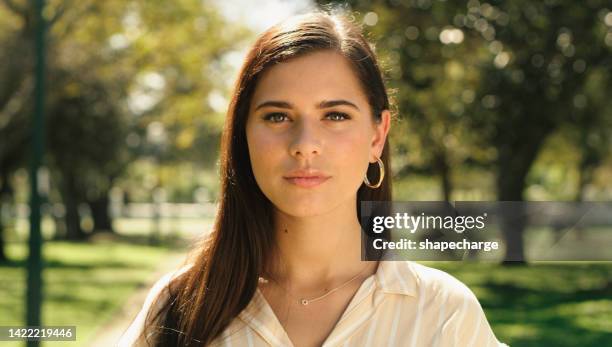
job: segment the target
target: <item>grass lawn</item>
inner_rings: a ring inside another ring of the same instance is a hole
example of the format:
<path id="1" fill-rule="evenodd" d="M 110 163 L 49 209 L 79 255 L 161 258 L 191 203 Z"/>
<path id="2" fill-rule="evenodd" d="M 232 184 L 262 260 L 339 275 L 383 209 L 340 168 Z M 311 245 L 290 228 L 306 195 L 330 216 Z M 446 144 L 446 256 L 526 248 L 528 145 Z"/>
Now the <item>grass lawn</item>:
<path id="1" fill-rule="evenodd" d="M 421 262 L 450 273 L 468 285 L 477 295 L 498 338 L 511 346 L 608 346 L 612 340 L 612 263 L 542 263 L 526 266 L 503 267 L 493 263 L 447 262 Z M 151 274 L 159 263 L 168 256 L 182 250 L 168 247 L 156 247 L 123 242 L 83 243 L 47 242 L 43 251 L 47 260 L 44 276 L 45 301 L 42 318 L 45 325 L 77 325 L 77 343 L 47 342 L 43 346 L 58 346 L 62 345 L 85 346 L 94 332 L 111 318 L 118 308 Z M 0 266 L 0 325 L 22 325 L 24 318 L 25 273 L 23 260 L 26 253 L 25 245 L 12 243 L 7 249 L 9 256 L 17 261 Z M 22 346 L 22 343 L 1 342 L 0 346 Z"/>
<path id="2" fill-rule="evenodd" d="M 170 247 L 155 247 L 124 242 L 76 243 L 47 241 L 43 249 L 46 262 L 44 273 L 44 302 L 42 310 L 42 321 L 44 325 L 77 325 L 77 342 L 41 342 L 45 346 L 85 346 L 98 327 L 108 322 L 116 311 L 131 294 L 150 277 L 155 268 L 167 257 L 181 251 Z M 15 261 L 8 264 L 0 264 L 0 325 L 24 325 L 25 278 L 26 274 L 24 259 L 27 253 L 26 244 L 8 244 L 7 250 L 8 256 Z M 0 346 L 24 346 L 23 342 L 1 342 Z"/>
<path id="3" fill-rule="evenodd" d="M 612 346 L 612 262 L 589 263 L 580 262 L 537 263 L 526 266 L 505 267 L 492 263 L 446 262 L 421 262 L 424 264 L 450 273 L 468 285 L 477 296 L 498 339 L 512 346 L 553 346 L 557 347 L 570 346 Z"/>

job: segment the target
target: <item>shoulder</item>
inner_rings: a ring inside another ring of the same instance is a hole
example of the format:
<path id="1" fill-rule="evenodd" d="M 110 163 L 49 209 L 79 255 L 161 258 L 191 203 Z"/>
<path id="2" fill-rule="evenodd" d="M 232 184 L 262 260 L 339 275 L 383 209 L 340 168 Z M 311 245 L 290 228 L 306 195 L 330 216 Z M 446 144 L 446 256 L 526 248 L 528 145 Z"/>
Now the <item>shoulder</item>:
<path id="1" fill-rule="evenodd" d="M 150 310 L 159 310 L 167 299 L 168 293 L 166 289 L 171 281 L 191 268 L 191 263 L 178 269 L 165 274 L 155 282 L 147 294 L 143 304 L 140 310 L 120 339 L 118 343 L 118 347 L 139 346 L 146 346 L 142 333 L 144 331 L 145 321 Z"/>
<path id="2" fill-rule="evenodd" d="M 478 303 L 478 300 L 472 290 L 464 283 L 452 275 L 444 271 L 418 263 L 410 261 L 408 261 L 402 266 L 410 267 L 417 277 L 417 280 L 420 291 L 430 295 L 445 296 L 452 301 L 450 302 L 456 301 L 460 302 L 466 300 L 473 303 L 473 302 Z"/>
<path id="3" fill-rule="evenodd" d="M 174 270 L 165 274 L 160 278 L 156 281 L 149 291 L 143 305 L 143 309 L 147 308 L 147 312 L 151 307 L 153 305 L 160 306 L 165 301 L 162 299 L 168 296 L 168 294 L 166 290 L 171 281 L 185 272 L 190 269 L 192 265 L 191 264 L 182 267 L 176 270 Z"/>
<path id="4" fill-rule="evenodd" d="M 451 315 L 466 322 L 472 320 L 478 320 L 484 317 L 484 312 L 477 297 L 471 289 L 464 283 L 452 275 L 444 271 L 421 264 L 413 262 L 408 262 L 406 266 L 410 266 L 413 270 L 417 278 L 418 294 L 427 302 L 436 307 L 443 305 L 446 312 Z"/>
<path id="5" fill-rule="evenodd" d="M 448 297 L 453 301 L 470 300 L 475 300 L 475 296 L 471 290 L 462 282 L 450 274 L 438 269 L 433 268 L 413 261 L 384 261 L 379 267 L 377 277 L 384 291 L 389 293 L 408 294 L 409 296 L 433 298 Z"/>
<path id="6" fill-rule="evenodd" d="M 473 291 L 465 284 L 449 273 L 421 264 L 410 261 L 401 266 L 410 267 L 415 274 L 418 284 L 418 292 L 431 306 L 437 314 L 443 313 L 443 324 L 440 329 L 444 338 L 451 337 L 461 345 L 483 345 L 506 346 L 496 339 L 480 303 Z"/>
<path id="7" fill-rule="evenodd" d="M 450 274 L 441 270 L 411 261 L 394 261 L 384 264 L 383 268 L 382 283 L 383 290 L 389 293 L 406 294 L 407 302 L 412 302 L 416 299 L 419 307 L 421 307 L 425 313 L 434 315 L 443 310 L 445 315 L 466 316 L 472 316 L 473 311 L 477 313 L 482 310 L 474 293 L 462 282 Z"/>
<path id="8" fill-rule="evenodd" d="M 149 293 L 147 298 L 151 297 L 154 299 L 155 294 L 158 294 L 165 289 L 172 280 L 184 273 L 192 267 L 192 264 L 189 264 L 177 269 L 169 272 L 165 274 L 159 279 L 155 283 L 152 287 Z"/>

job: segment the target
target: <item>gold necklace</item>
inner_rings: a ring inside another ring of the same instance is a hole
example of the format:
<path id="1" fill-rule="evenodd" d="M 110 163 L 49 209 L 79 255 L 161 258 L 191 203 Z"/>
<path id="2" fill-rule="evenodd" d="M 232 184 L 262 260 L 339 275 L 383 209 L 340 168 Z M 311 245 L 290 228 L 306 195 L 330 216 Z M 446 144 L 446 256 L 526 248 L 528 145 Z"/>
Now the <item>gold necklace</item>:
<path id="1" fill-rule="evenodd" d="M 365 265 L 363 269 L 353 277 L 339 286 L 332 289 L 326 293 L 320 296 L 311 299 L 301 298 L 296 301 L 300 304 L 306 306 L 313 302 L 320 300 L 328 296 L 334 292 L 346 286 L 350 283 L 356 279 L 364 272 L 368 265 Z M 275 282 L 287 293 L 295 299 L 295 295 L 294 295 L 276 280 L 272 280 Z M 262 277 L 260 280 L 263 283 L 268 283 L 267 279 Z"/>

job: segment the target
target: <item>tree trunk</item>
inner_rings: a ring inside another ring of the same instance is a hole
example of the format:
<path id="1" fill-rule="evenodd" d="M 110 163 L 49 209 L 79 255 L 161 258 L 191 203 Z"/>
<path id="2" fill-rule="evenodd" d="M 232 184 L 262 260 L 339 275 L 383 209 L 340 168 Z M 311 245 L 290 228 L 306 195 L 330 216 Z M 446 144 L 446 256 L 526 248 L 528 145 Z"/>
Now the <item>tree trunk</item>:
<path id="1" fill-rule="evenodd" d="M 526 177 L 546 136 L 543 135 L 539 137 L 522 138 L 520 142 L 516 141 L 512 145 L 506 144 L 498 146 L 498 154 L 497 192 L 500 203 L 500 226 L 506 242 L 506 252 L 503 264 L 516 264 L 525 263 L 523 233 L 527 222 L 524 209 L 524 197 L 523 193 L 526 185 Z"/>
<path id="2" fill-rule="evenodd" d="M 4 223 L 2 211 L 4 204 L 12 200 L 12 193 L 13 191 L 10 185 L 8 172 L 2 169 L 2 175 L 0 183 L 0 246 L 0 263 L 9 261 L 5 251 L 5 238 Z"/>
<path id="3" fill-rule="evenodd" d="M 63 218 L 54 214 L 52 216 L 55 228 L 55 233 L 53 237 L 54 240 L 64 240 L 67 238 L 66 223 L 65 223 Z"/>
<path id="4" fill-rule="evenodd" d="M 108 196 L 108 193 L 104 193 L 96 199 L 88 201 L 94 225 L 93 228 L 93 232 L 114 232 L 112 225 L 112 220 L 109 213 L 109 208 L 110 200 Z"/>
<path id="5" fill-rule="evenodd" d="M 86 238 L 86 235 L 83 231 L 80 224 L 80 217 L 78 209 L 78 199 L 75 179 L 72 173 L 64 171 L 63 174 L 63 182 L 62 197 L 65 208 L 65 212 L 64 220 L 66 229 L 66 240 L 82 240 Z"/>
<path id="6" fill-rule="evenodd" d="M 580 202 L 584 201 L 585 189 L 588 184 L 592 181 L 595 168 L 600 165 L 603 159 L 595 148 L 589 146 L 586 132 L 580 140 L 581 150 L 581 159 L 578 168 L 578 175 L 577 190 L 573 201 Z"/>

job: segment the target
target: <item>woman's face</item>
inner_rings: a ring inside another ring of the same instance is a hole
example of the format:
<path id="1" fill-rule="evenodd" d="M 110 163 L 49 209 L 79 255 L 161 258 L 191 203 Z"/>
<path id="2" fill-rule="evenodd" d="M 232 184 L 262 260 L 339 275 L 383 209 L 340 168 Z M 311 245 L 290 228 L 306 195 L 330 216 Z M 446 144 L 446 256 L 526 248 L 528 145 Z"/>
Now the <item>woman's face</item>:
<path id="1" fill-rule="evenodd" d="M 277 209 L 289 215 L 298 217 L 315 216 L 331 211 L 345 203 L 354 208 L 358 189 L 362 183 L 369 162 L 375 162 L 382 152 L 390 121 L 389 111 L 383 111 L 383 121 L 379 123 L 374 122 L 368 101 L 348 60 L 335 51 L 319 51 L 278 64 L 264 71 L 260 78 L 251 101 L 246 128 L 247 139 L 252 167 L 256 181 L 262 191 Z"/>

